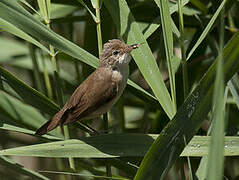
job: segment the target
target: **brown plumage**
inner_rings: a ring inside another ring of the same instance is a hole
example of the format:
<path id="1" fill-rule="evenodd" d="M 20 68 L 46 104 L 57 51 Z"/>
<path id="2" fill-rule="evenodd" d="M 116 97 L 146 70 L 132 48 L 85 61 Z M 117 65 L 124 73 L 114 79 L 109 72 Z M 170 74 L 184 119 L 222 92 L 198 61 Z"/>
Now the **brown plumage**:
<path id="1" fill-rule="evenodd" d="M 100 57 L 100 64 L 98 68 L 84 81 L 80 85 L 74 92 L 70 98 L 59 112 L 55 114 L 51 120 L 47 122 L 36 131 L 36 135 L 41 135 L 45 134 L 54 129 L 59 125 L 65 125 L 75 121 L 80 120 L 84 118 L 93 118 L 99 116 L 104 113 L 108 111 L 117 100 L 122 93 L 126 85 L 128 74 L 128 55 L 132 49 L 138 48 L 135 45 L 129 46 L 118 40 L 111 40 L 105 44 L 102 53 Z"/>

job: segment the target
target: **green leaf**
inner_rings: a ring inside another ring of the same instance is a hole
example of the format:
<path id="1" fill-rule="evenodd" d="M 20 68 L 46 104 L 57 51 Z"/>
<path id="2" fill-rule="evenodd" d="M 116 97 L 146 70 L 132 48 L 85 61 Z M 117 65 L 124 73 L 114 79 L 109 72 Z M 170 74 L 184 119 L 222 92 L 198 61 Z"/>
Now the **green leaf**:
<path id="1" fill-rule="evenodd" d="M 6 21 L 0 17 L 0 25 L 1 29 L 2 29 L 8 32 L 25 40 L 33 44 L 34 44 L 43 50 L 50 54 L 50 51 L 44 46 L 35 39 L 30 36 L 26 33 L 12 24 Z"/>
<path id="2" fill-rule="evenodd" d="M 32 131 L 26 130 L 20 127 L 23 126 L 28 127 L 32 129 L 36 129 L 40 127 L 42 124 L 46 122 L 46 120 L 36 109 L 31 106 L 24 104 L 20 101 L 15 98 L 14 98 L 2 91 L 0 91 L 0 117 L 1 121 L 0 126 L 1 129 L 17 131 L 18 132 L 23 132 L 29 134 L 34 134 L 34 132 Z M 62 138 L 62 134 L 55 132 L 51 133 Z"/>
<path id="3" fill-rule="evenodd" d="M 35 128 L 39 127 L 42 123 L 46 122 L 46 119 L 37 111 L 33 107 L 26 105 L 25 105 L 21 102 L 19 100 L 15 99 L 4 92 L 2 91 L 0 91 L 0 110 L 2 113 L 0 116 L 7 116 L 14 120 L 14 121 L 19 123 L 25 125 Z"/>
<path id="4" fill-rule="evenodd" d="M 39 16 L 41 16 L 39 12 L 32 7 L 26 0 L 17 0 L 19 1 L 28 7 Z"/>
<path id="5" fill-rule="evenodd" d="M 26 175 L 31 178 L 33 179 L 40 180 L 48 180 L 50 179 L 40 174 L 39 173 L 24 167 L 25 166 L 23 166 L 8 158 L 3 156 L 0 156 L 0 164 L 5 166 L 5 167 L 10 169 L 15 172 L 17 172 L 21 174 Z"/>
<path id="6" fill-rule="evenodd" d="M 0 75 L 4 77 L 6 81 L 19 95 L 24 101 L 25 102 L 48 114 L 53 115 L 59 110 L 59 108 L 53 101 L 48 98 L 43 94 L 34 89 L 26 84 L 22 81 L 17 78 L 12 74 L 0 66 Z"/>
<path id="7" fill-rule="evenodd" d="M 197 41 L 193 47 L 190 51 L 187 57 L 187 61 L 188 60 L 197 48 L 205 38 L 206 36 L 210 31 L 214 23 L 218 16 L 225 4 L 227 0 L 223 0 L 223 1 L 218 8 L 211 19 L 202 33 Z"/>
<path id="8" fill-rule="evenodd" d="M 205 14 L 207 14 L 208 10 L 206 6 L 199 0 L 191 0 L 190 2 L 199 9 Z"/>
<path id="9" fill-rule="evenodd" d="M 71 157 L 86 158 L 103 158 L 126 157 L 143 157 L 152 143 L 159 135 L 141 134 L 108 134 L 106 135 L 102 135 L 90 137 L 86 137 L 79 139 L 73 139 L 69 140 L 46 143 L 39 144 L 35 145 L 25 146 L 2 150 L 0 151 L 0 155 L 30 156 L 43 157 L 56 157 L 54 158 L 62 157 L 67 158 Z M 181 156 L 189 156 L 200 157 L 208 154 L 208 150 L 210 145 L 210 141 L 211 137 L 207 136 L 195 136 L 190 142 L 183 152 L 182 152 Z M 225 156 L 239 156 L 239 137 L 225 137 Z"/>
<path id="10" fill-rule="evenodd" d="M 173 72 L 172 64 L 173 64 L 172 60 L 174 55 L 173 52 L 173 43 L 172 24 L 172 20 L 170 15 L 168 1 L 166 0 L 154 0 L 157 5 L 160 9 L 161 25 L 162 25 L 164 41 L 165 52 L 167 61 L 169 75 L 170 87 L 172 100 L 173 106 L 173 114 L 175 114 L 177 110 L 176 96 L 175 81 L 175 76 Z"/>
<path id="11" fill-rule="evenodd" d="M 48 25 L 50 22 L 50 0 L 37 0 L 40 11 L 40 13 L 43 18 Z"/>
<path id="12" fill-rule="evenodd" d="M 224 17 L 225 13 L 223 8 L 221 15 L 220 13 L 220 28 L 219 51 L 219 55 L 216 69 L 216 73 L 215 86 L 213 94 L 213 119 L 211 124 L 212 138 L 210 146 L 208 159 L 207 170 L 207 180 L 223 179 L 224 165 L 224 155 L 223 157 L 224 149 L 224 142 L 225 120 L 225 107 L 227 98 L 228 90 L 227 88 L 225 91 L 224 78 L 224 74 L 223 69 L 224 63 L 223 56 L 224 34 Z"/>
<path id="13" fill-rule="evenodd" d="M 120 35 L 128 44 L 143 43 L 139 48 L 131 53 L 134 59 L 140 70 L 147 82 L 149 84 L 162 107 L 170 119 L 174 116 L 173 109 L 173 105 L 169 94 L 165 85 L 161 74 L 159 71 L 157 64 L 149 47 L 142 33 L 140 28 L 133 17 L 127 4 L 125 0 L 115 1 L 105 0 L 104 3 L 106 6 L 112 17 L 118 31 L 119 31 Z"/>
<path id="14" fill-rule="evenodd" d="M 79 3 L 83 5 L 83 7 L 87 8 L 86 9 L 90 14 L 95 22 L 97 22 L 97 19 L 95 15 L 94 14 L 84 2 L 83 0 L 77 0 Z"/>
<path id="15" fill-rule="evenodd" d="M 12 125 L 7 123 L 4 123 L 0 125 L 0 129 L 4 130 L 17 132 L 31 135 L 35 135 L 35 131 L 26 129 L 27 128 L 20 128 L 22 127 Z M 53 135 L 43 135 L 42 137 L 47 139 L 50 140 L 63 140 L 64 138 L 61 134 L 54 132 L 52 132 L 48 133 Z"/>
<path id="16" fill-rule="evenodd" d="M 50 11 L 51 16 L 50 14 L 51 19 L 54 19 L 66 17 L 67 15 L 72 14 L 76 9 L 77 11 L 77 7 L 73 6 L 58 4 L 51 4 L 51 13 Z"/>
<path id="17" fill-rule="evenodd" d="M 33 16 L 20 6 L 18 5 L 16 1 L 1 0 L 0 5 L 0 17 L 6 21 L 13 24 L 25 32 L 38 39 L 40 39 L 52 45 L 62 51 L 94 67 L 98 66 L 98 59 L 86 51 L 64 38 L 54 32 L 48 28 L 39 21 L 33 17 Z"/>
<path id="18" fill-rule="evenodd" d="M 112 177 L 101 175 L 94 175 L 79 173 L 66 172 L 62 171 L 40 171 L 40 172 L 52 174 L 68 175 L 74 176 L 85 177 L 95 179 L 104 179 L 108 180 L 106 179 L 119 180 L 130 180 L 130 179 L 123 177 L 116 176 L 112 175 Z M 103 170 L 102 173 L 103 174 L 104 174 Z"/>
<path id="19" fill-rule="evenodd" d="M 159 17 L 155 19 L 150 25 L 147 29 L 144 34 L 144 38 L 147 39 L 152 33 L 156 31 L 159 26 L 161 25 L 160 21 L 160 17 Z M 178 10 L 178 7 L 177 9 L 178 5 L 176 4 L 174 4 L 170 3 L 170 14 L 172 14 Z M 190 0 L 183 0 L 182 3 L 184 7 L 189 1 Z"/>
<path id="20" fill-rule="evenodd" d="M 163 178 L 172 166 L 183 150 L 184 146 L 184 137 L 186 137 L 186 142 L 190 141 L 193 136 L 197 131 L 199 129 L 200 125 L 210 110 L 212 97 L 213 93 L 214 81 L 217 59 L 203 77 L 195 88 L 190 94 L 178 111 L 174 117 L 163 130 L 158 138 L 156 139 L 144 158 L 137 173 L 135 178 L 136 180 L 143 179 L 147 179 L 150 177 L 159 177 Z M 238 45 L 239 39 L 239 33 L 236 33 L 226 46 L 223 52 L 225 80 L 226 83 L 239 69 L 239 49 Z"/>
<path id="21" fill-rule="evenodd" d="M 9 39 L 4 37 L 1 37 L 0 40 L 0 63 L 4 62 L 5 64 L 11 57 L 19 55 L 24 55 L 28 53 L 28 50 L 24 43 L 22 43 L 13 39 Z M 10 47 L 12 48 L 9 48 Z"/>
<path id="22" fill-rule="evenodd" d="M 228 83 L 228 86 L 229 88 L 235 103 L 236 103 L 238 110 L 239 108 L 239 79 L 237 74 L 236 73 Z"/>

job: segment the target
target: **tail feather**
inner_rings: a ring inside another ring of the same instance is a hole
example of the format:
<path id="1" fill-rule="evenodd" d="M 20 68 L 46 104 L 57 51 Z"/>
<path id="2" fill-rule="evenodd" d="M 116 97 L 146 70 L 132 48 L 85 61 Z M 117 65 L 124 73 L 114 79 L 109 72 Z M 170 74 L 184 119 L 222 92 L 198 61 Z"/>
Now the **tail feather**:
<path id="1" fill-rule="evenodd" d="M 43 135 L 54 129 L 59 125 L 57 121 L 54 121 L 53 119 L 51 120 L 50 120 L 44 124 L 37 130 L 35 134 L 38 135 Z"/>
<path id="2" fill-rule="evenodd" d="M 37 130 L 35 134 L 38 135 L 43 135 L 56 128 L 59 124 L 63 124 L 65 120 L 65 118 L 67 118 L 68 113 L 65 112 L 68 112 L 68 109 L 64 108 L 62 108 L 59 112 L 54 115 L 53 118 L 44 124 Z"/>

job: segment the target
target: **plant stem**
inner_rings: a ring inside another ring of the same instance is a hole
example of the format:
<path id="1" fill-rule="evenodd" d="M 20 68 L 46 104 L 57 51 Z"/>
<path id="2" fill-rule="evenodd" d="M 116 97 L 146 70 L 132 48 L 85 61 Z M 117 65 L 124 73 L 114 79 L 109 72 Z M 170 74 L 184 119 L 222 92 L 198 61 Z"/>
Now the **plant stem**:
<path id="1" fill-rule="evenodd" d="M 174 55 L 173 52 L 173 41 L 172 26 L 171 22 L 172 22 L 171 16 L 170 14 L 168 1 L 164 0 L 162 1 L 156 2 L 156 3 L 160 8 L 160 15 L 163 32 L 164 41 L 166 58 L 167 59 L 168 69 L 170 84 L 171 95 L 173 106 L 173 113 L 176 114 L 177 110 L 176 94 L 175 81 L 175 75 L 172 68 L 172 59 Z"/>
<path id="2" fill-rule="evenodd" d="M 97 22 L 96 20 L 97 32 L 98 48 L 99 56 L 99 58 L 102 51 L 102 40 L 101 27 L 100 10 L 100 0 L 96 0 L 96 14 Z M 104 129 L 105 133 L 108 133 L 108 117 L 106 112 L 103 116 Z M 111 169 L 111 165 L 110 165 L 109 161 L 106 160 L 106 173 L 108 177 L 112 177 Z"/>
<path id="3" fill-rule="evenodd" d="M 49 76 L 46 65 L 46 58 L 45 60 L 44 56 L 42 52 L 41 53 L 43 68 L 43 73 L 46 89 L 47 91 L 47 95 L 51 100 L 53 96 L 52 89 Z"/>
<path id="4" fill-rule="evenodd" d="M 51 59 L 54 75 L 54 80 L 56 87 L 56 89 L 57 101 L 61 108 L 62 106 L 63 108 L 63 94 L 61 85 L 61 81 L 59 77 L 56 61 L 56 54 L 52 45 L 49 45 L 50 50 L 51 54 Z M 63 130 L 64 132 L 65 140 L 70 139 L 70 136 L 69 131 L 67 126 L 64 126 Z M 68 158 L 68 159 L 70 166 L 71 169 L 75 170 L 74 158 Z M 47 27 L 50 28 L 50 18 L 47 22 Z"/>
<path id="5" fill-rule="evenodd" d="M 123 97 L 120 97 L 117 104 L 117 107 L 119 115 L 119 123 L 121 132 L 124 132 L 125 130 L 125 121 L 124 110 L 123 101 Z"/>
<path id="6" fill-rule="evenodd" d="M 33 69 L 34 77 L 37 88 L 40 92 L 44 92 L 43 87 L 42 78 L 41 80 L 41 75 L 38 62 L 37 63 L 36 53 L 34 45 L 33 45 L 29 43 L 28 42 L 29 51 L 33 65 L 34 68 Z"/>
<path id="7" fill-rule="evenodd" d="M 97 28 L 97 33 L 98 47 L 99 57 L 102 51 L 102 42 L 101 27 L 100 12 L 100 3 L 99 1 L 101 0 L 97 0 L 96 3 L 96 14 L 97 20 L 96 24 Z"/>
<path id="8" fill-rule="evenodd" d="M 183 79 L 183 86 L 184 94 L 184 98 L 185 100 L 188 94 L 188 72 L 187 68 L 186 55 L 184 45 L 184 24 L 183 17 L 182 6 L 182 2 L 183 1 L 179 0 L 178 3 L 179 20 L 180 30 L 180 43 L 181 51 L 182 63 Z"/>
<path id="9" fill-rule="evenodd" d="M 64 126 L 63 130 L 64 128 L 64 132 L 65 140 L 70 139 L 70 135 L 69 131 L 68 126 Z M 76 170 L 75 165 L 74 159 L 72 158 L 68 158 L 69 164 L 71 169 Z"/>

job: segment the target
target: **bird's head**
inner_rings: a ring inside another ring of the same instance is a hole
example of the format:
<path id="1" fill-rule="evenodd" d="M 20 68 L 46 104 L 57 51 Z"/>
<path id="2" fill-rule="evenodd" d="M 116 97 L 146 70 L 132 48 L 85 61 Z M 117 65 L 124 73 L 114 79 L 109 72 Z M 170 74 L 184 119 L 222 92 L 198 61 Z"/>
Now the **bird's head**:
<path id="1" fill-rule="evenodd" d="M 130 56 L 130 52 L 134 49 L 138 48 L 139 46 L 139 44 L 130 45 L 130 46 L 127 45 L 121 41 L 117 39 L 112 39 L 114 40 L 109 40 L 108 42 L 104 44 L 103 50 L 100 56 L 100 66 L 106 67 L 111 66 L 119 65 L 124 64 L 128 64 L 131 58 Z"/>

